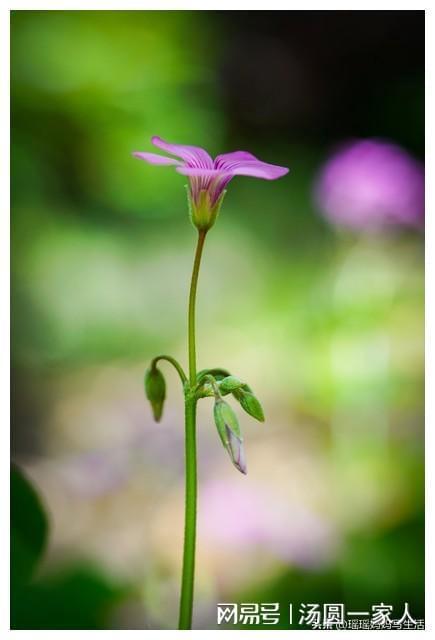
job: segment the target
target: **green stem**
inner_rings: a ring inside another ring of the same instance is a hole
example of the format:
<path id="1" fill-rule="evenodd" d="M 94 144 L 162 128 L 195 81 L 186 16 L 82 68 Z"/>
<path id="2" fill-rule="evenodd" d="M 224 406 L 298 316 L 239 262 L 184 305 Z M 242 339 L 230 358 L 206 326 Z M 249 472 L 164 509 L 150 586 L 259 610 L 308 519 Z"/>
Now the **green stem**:
<path id="1" fill-rule="evenodd" d="M 194 263 L 192 273 L 189 297 L 188 320 L 188 341 L 189 363 L 189 375 L 191 388 L 194 388 L 196 384 L 196 355 L 195 332 L 195 318 L 196 296 L 199 271 L 202 253 L 206 235 L 206 231 L 199 231 Z"/>
<path id="2" fill-rule="evenodd" d="M 185 522 L 182 580 L 181 589 L 179 619 L 179 629 L 191 629 L 192 619 L 194 584 L 195 558 L 196 528 L 197 477 L 196 460 L 196 399 L 190 400 L 186 399 L 185 408 L 185 463 L 186 467 L 185 496 Z"/>
<path id="3" fill-rule="evenodd" d="M 167 361 L 174 366 L 179 376 L 182 383 L 183 387 L 187 381 L 187 378 L 185 374 L 183 369 L 176 359 L 170 356 L 164 355 L 159 355 L 152 360 L 151 365 L 153 368 L 159 360 L 163 360 Z"/>
<path id="4" fill-rule="evenodd" d="M 192 623 L 195 559 L 196 525 L 197 478 L 196 443 L 196 408 L 197 400 L 195 396 L 196 378 L 195 314 L 197 285 L 202 253 L 206 234 L 206 231 L 199 231 L 190 287 L 188 314 L 188 344 L 189 366 L 189 388 L 185 396 L 185 523 L 183 561 L 179 619 L 179 629 L 191 629 Z"/>

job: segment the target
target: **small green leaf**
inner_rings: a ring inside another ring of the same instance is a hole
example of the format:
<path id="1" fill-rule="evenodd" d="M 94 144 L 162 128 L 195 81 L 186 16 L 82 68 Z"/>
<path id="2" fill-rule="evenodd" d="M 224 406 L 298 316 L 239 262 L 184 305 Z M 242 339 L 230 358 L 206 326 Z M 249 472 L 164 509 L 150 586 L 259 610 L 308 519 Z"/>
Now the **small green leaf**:
<path id="1" fill-rule="evenodd" d="M 156 366 L 152 366 L 145 372 L 145 390 L 146 396 L 150 402 L 152 409 L 154 418 L 158 423 L 161 418 L 163 410 L 163 406 L 166 394 L 166 385 L 165 380 L 160 370 Z"/>

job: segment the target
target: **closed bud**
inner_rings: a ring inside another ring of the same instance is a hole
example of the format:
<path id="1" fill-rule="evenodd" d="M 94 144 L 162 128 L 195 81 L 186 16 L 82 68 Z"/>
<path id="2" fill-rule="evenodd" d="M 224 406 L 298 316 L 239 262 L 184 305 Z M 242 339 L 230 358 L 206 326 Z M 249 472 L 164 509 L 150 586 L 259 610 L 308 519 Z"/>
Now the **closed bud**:
<path id="1" fill-rule="evenodd" d="M 224 446 L 227 450 L 233 463 L 239 471 L 245 474 L 247 473 L 246 463 L 243 444 L 243 440 L 240 433 L 240 429 L 237 418 L 231 406 L 221 399 L 217 399 L 214 406 L 214 416 L 215 422 L 219 435 Z"/>
<path id="2" fill-rule="evenodd" d="M 232 393 L 234 391 L 241 388 L 243 384 L 239 379 L 234 376 L 226 376 L 219 384 L 219 389 L 222 394 Z"/>
<path id="3" fill-rule="evenodd" d="M 223 444 L 226 447 L 228 443 L 226 429 L 227 425 L 236 435 L 240 435 L 240 429 L 237 417 L 230 405 L 219 397 L 215 402 L 214 407 L 214 415 L 215 423 Z"/>
<path id="4" fill-rule="evenodd" d="M 158 423 L 161 419 L 166 392 L 166 384 L 163 376 L 159 369 L 155 366 L 151 366 L 145 373 L 145 393 L 151 405 L 154 418 Z"/>
<path id="5" fill-rule="evenodd" d="M 263 423 L 265 419 L 263 410 L 261 405 L 258 399 L 254 396 L 252 392 L 240 389 L 233 394 L 237 399 L 244 410 L 250 415 L 259 421 Z"/>

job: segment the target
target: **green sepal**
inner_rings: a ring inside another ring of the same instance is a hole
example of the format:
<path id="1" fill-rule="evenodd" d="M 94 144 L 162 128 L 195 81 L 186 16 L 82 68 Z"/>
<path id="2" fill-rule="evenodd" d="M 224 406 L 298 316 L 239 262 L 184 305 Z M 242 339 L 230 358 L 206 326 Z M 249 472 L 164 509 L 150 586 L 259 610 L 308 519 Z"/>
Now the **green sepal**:
<path id="1" fill-rule="evenodd" d="M 231 406 L 226 402 L 220 399 L 217 399 L 214 405 L 214 418 L 218 433 L 225 448 L 227 449 L 229 444 L 228 439 L 227 428 L 231 429 L 241 440 L 240 428 L 237 417 Z"/>
<path id="2" fill-rule="evenodd" d="M 144 380 L 146 397 L 147 397 L 150 403 L 155 421 L 159 422 L 162 415 L 164 402 L 166 394 L 166 384 L 162 373 L 156 366 L 151 365 L 149 369 L 147 369 Z"/>
<path id="3" fill-rule="evenodd" d="M 234 392 L 234 391 L 243 387 L 245 385 L 239 379 L 234 376 L 226 376 L 224 377 L 220 376 L 220 381 L 218 378 L 217 387 L 220 395 L 224 396 Z M 203 378 L 204 382 L 197 387 L 197 398 L 210 397 L 216 395 L 215 389 L 213 389 L 213 385 L 208 382 L 206 378 L 212 376 L 208 372 Z"/>
<path id="4" fill-rule="evenodd" d="M 208 231 L 214 224 L 219 213 L 226 191 L 224 190 L 216 202 L 212 204 L 211 195 L 209 191 L 205 189 L 200 191 L 196 201 L 192 198 L 190 188 L 187 187 L 189 214 L 190 219 L 193 225 L 200 231 Z"/>
<path id="5" fill-rule="evenodd" d="M 230 457 L 233 464 L 243 474 L 247 473 L 246 461 L 243 442 L 238 421 L 236 416 L 230 405 L 220 398 L 217 398 L 214 406 L 214 416 L 217 429 L 221 440 Z"/>

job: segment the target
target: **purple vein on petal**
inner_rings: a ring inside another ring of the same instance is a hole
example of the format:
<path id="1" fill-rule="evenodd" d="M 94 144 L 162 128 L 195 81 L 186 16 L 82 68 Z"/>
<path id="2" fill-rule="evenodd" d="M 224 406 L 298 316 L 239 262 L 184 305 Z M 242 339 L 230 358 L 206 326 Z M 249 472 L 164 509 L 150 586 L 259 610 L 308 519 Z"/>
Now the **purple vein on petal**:
<path id="1" fill-rule="evenodd" d="M 228 174 L 228 176 L 232 174 L 219 169 L 209 168 L 204 168 L 185 166 L 181 166 L 177 168 L 178 172 L 184 175 L 190 176 L 201 177 L 215 177 Z"/>
<path id="2" fill-rule="evenodd" d="M 179 173 L 189 177 L 192 187 L 192 194 L 194 198 L 198 197 L 201 190 L 207 190 L 210 195 L 211 203 L 215 204 L 222 193 L 226 186 L 233 176 L 231 173 L 216 169 L 206 169 L 182 166 L 176 169 Z"/>
<path id="3" fill-rule="evenodd" d="M 263 162 L 258 159 L 251 153 L 244 151 L 237 151 L 218 156 L 215 160 L 215 167 L 223 171 L 229 172 L 233 175 L 242 175 L 272 180 L 279 178 L 288 173 L 288 168 Z"/>
<path id="4" fill-rule="evenodd" d="M 131 154 L 135 157 L 155 165 L 181 165 L 180 161 L 169 157 L 147 152 L 140 152 L 136 151 Z"/>
<path id="5" fill-rule="evenodd" d="M 199 147 L 188 145 L 184 145 L 169 143 L 157 136 L 153 136 L 151 140 L 152 144 L 172 155 L 174 155 L 182 159 L 188 166 L 209 169 L 213 169 L 213 161 L 209 154 L 203 149 Z"/>
<path id="6" fill-rule="evenodd" d="M 238 162 L 243 161 L 259 161 L 254 155 L 249 152 L 245 151 L 235 151 L 224 154 L 221 154 L 215 158 L 214 165 L 218 168 L 224 166 L 228 163 Z"/>

